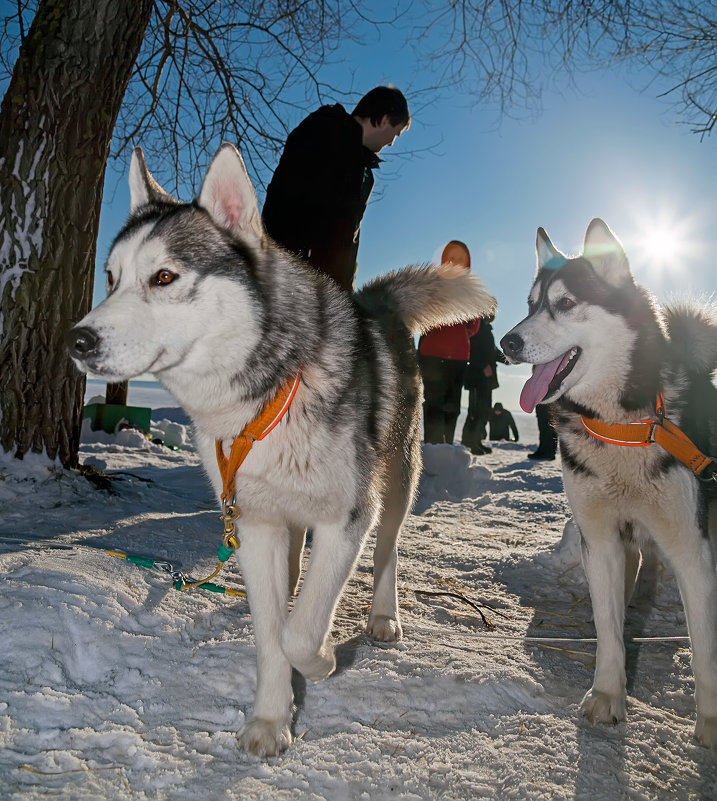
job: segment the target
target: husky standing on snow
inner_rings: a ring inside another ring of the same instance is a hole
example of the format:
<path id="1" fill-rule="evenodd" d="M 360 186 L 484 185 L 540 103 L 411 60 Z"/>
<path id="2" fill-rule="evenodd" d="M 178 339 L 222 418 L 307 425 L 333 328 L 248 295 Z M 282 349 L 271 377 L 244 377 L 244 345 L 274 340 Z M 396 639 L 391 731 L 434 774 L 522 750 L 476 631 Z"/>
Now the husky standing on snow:
<path id="1" fill-rule="evenodd" d="M 192 417 L 198 449 L 218 495 L 226 488 L 216 461 L 229 456 L 233 442 L 286 385 L 296 391 L 286 413 L 272 431 L 252 448 L 236 473 L 233 505 L 239 508 L 238 553 L 247 591 L 257 642 L 257 688 L 253 714 L 239 735 L 243 749 L 260 756 L 276 755 L 291 744 L 292 666 L 313 681 L 330 676 L 336 665 L 329 634 L 337 602 L 369 532 L 376 532 L 373 598 L 366 631 L 377 640 L 392 641 L 401 637 L 396 585 L 397 535 L 415 497 L 420 470 L 420 387 L 413 333 L 490 314 L 496 302 L 470 273 L 455 267 L 411 267 L 377 279 L 352 296 L 269 240 L 262 229 L 255 193 L 237 149 L 225 144 L 213 159 L 196 203 L 180 204 L 162 190 L 146 169 L 142 150 L 135 149 L 130 168 L 131 216 L 113 244 L 106 266 L 108 297 L 68 334 L 68 347 L 78 367 L 113 383 L 151 372 Z M 305 528 L 313 529 L 311 557 L 303 585 L 290 614 L 286 611 L 290 592 L 297 587 Z"/>
<path id="2" fill-rule="evenodd" d="M 692 646 L 697 714 L 695 736 L 703 744 L 717 749 L 717 580 L 711 540 L 717 532 L 717 464 L 709 456 L 717 454 L 717 391 L 711 379 L 717 365 L 717 316 L 714 308 L 682 305 L 658 311 L 646 292 L 635 284 L 622 246 L 602 219 L 594 219 L 588 227 L 582 256 L 570 259 L 555 249 L 542 227 L 537 234 L 538 271 L 529 298 L 529 315 L 500 340 L 504 352 L 512 361 L 536 364 L 536 370 L 523 389 L 520 406 L 530 413 L 538 403 L 555 403 L 565 489 L 582 537 L 583 561 L 589 584 L 598 642 L 594 683 L 582 701 L 582 713 L 592 722 L 617 722 L 625 719 L 626 682 L 623 619 L 640 565 L 640 549 L 653 540 L 674 570 L 683 600 Z"/>

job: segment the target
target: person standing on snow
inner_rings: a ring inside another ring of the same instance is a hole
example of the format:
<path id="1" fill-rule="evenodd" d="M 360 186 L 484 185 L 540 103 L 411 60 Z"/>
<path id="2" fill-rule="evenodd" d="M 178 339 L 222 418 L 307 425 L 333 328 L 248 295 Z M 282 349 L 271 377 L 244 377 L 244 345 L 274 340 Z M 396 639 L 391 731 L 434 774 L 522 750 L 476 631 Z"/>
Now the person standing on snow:
<path id="1" fill-rule="evenodd" d="M 487 427 L 492 405 L 492 391 L 498 387 L 496 360 L 500 351 L 496 348 L 492 331 L 493 316 L 482 318 L 478 331 L 471 337 L 469 362 L 465 371 L 464 386 L 469 392 L 467 416 L 464 425 L 461 440 L 462 444 L 470 449 L 475 456 L 491 452 L 491 448 L 481 441 L 487 437 Z"/>
<path id="2" fill-rule="evenodd" d="M 459 415 L 465 368 L 470 354 L 470 338 L 479 328 L 480 320 L 476 319 L 470 322 L 438 327 L 424 334 L 419 340 L 418 357 L 424 389 L 423 415 L 424 421 L 424 442 L 433 444 L 453 443 L 457 419 Z M 466 270 L 470 270 L 470 254 L 466 244 L 457 240 L 451 240 L 444 249 L 441 258 L 441 264 L 451 263 L 463 266 Z"/>

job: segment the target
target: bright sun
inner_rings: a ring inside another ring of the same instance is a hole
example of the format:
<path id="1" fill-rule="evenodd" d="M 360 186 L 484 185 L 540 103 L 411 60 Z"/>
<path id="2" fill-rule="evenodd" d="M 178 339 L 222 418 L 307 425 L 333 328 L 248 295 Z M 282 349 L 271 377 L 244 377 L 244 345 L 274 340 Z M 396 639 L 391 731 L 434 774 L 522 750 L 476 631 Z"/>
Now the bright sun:
<path id="1" fill-rule="evenodd" d="M 645 233 L 641 244 L 647 258 L 651 261 L 663 264 L 673 262 L 678 255 L 680 248 L 680 238 L 675 229 L 671 229 L 663 227 L 658 227 Z"/>
<path id="2" fill-rule="evenodd" d="M 631 261 L 635 261 L 642 269 L 652 272 L 668 272 L 684 269 L 686 263 L 693 256 L 694 245 L 689 224 L 685 221 L 664 219 L 658 220 L 643 221 L 639 226 L 634 241 L 636 249 L 632 256 Z"/>

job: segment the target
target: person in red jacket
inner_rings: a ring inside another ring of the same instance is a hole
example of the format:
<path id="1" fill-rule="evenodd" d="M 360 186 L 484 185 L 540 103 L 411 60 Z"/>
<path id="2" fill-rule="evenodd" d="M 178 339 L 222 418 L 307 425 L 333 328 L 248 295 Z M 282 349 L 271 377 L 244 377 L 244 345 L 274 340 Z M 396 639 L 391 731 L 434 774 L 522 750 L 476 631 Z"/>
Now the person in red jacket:
<path id="1" fill-rule="evenodd" d="M 424 389 L 423 415 L 424 419 L 424 442 L 433 444 L 453 443 L 457 419 L 459 414 L 465 367 L 470 355 L 470 339 L 478 330 L 481 321 L 477 319 L 471 322 L 439 327 L 426 333 L 419 340 L 418 357 Z M 441 263 L 452 263 L 464 266 L 466 270 L 470 270 L 470 254 L 466 244 L 457 240 L 451 240 L 442 251 Z"/>

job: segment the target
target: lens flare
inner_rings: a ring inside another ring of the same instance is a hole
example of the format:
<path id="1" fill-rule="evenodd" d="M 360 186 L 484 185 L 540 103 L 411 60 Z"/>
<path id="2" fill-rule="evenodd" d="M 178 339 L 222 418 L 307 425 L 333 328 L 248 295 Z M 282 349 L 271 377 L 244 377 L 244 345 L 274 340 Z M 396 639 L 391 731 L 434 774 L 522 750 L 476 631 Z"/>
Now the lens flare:
<path id="1" fill-rule="evenodd" d="M 674 229 L 660 228 L 655 228 L 644 235 L 641 246 L 646 258 L 653 262 L 666 265 L 675 261 L 680 251 L 682 243 L 678 234 Z"/>
<path id="2" fill-rule="evenodd" d="M 636 275 L 642 277 L 649 284 L 649 276 L 667 278 L 669 274 L 688 273 L 693 269 L 698 268 L 701 250 L 695 224 L 686 219 L 680 219 L 675 216 L 661 215 L 657 218 L 641 220 L 636 227 L 634 236 L 625 243 L 628 250 L 628 255 Z"/>

